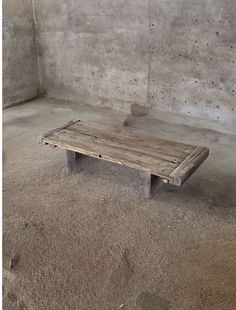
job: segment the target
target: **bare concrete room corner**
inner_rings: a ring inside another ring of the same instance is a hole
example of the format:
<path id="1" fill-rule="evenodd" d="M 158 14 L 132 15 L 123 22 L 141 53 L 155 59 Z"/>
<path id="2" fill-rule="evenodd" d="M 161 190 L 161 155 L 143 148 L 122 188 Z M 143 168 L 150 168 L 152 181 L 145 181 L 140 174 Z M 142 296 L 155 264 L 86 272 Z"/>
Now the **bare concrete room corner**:
<path id="1" fill-rule="evenodd" d="M 27 0 L 3 0 L 3 310 L 10 310 L 191 310 L 236 310 L 236 49 L 236 0 L 230 0 Z M 153 177 L 158 180 L 158 186 L 151 188 Z"/>

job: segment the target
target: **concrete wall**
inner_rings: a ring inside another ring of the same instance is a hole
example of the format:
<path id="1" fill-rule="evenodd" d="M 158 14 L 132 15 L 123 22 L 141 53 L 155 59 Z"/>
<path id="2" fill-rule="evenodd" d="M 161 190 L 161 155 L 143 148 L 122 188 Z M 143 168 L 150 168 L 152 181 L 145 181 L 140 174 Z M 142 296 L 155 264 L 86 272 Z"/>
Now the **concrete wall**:
<path id="1" fill-rule="evenodd" d="M 226 122 L 231 122 L 236 119 L 236 0 L 151 0 L 151 56 L 150 81 L 150 99 L 152 106 L 156 109 L 178 112 Z"/>
<path id="2" fill-rule="evenodd" d="M 128 111 L 133 103 L 148 107 L 150 112 L 157 110 L 169 111 L 232 123 L 236 118 L 236 94 L 236 0 L 86 0 L 42 0 L 35 2 L 35 10 L 38 34 L 39 52 L 39 59 L 42 72 L 42 84 L 49 96 L 105 105 Z"/>
<path id="3" fill-rule="evenodd" d="M 3 3 L 3 106 L 5 107 L 25 100 L 33 97 L 37 95 L 39 87 L 38 68 L 37 62 L 36 43 L 35 28 L 34 24 L 32 3 L 31 0 L 23 0 L 19 1 L 15 0 L 4 0 Z"/>
<path id="4" fill-rule="evenodd" d="M 148 49 L 149 33 L 148 10 L 147 2 L 142 0 L 99 0 L 81 0 L 77 1 L 47 0 L 35 1 L 39 44 L 40 48 L 40 64 L 43 69 L 42 76 L 42 83 L 50 96 L 75 100 L 79 99 L 88 102 L 102 102 L 111 98 L 120 101 L 113 103 L 115 108 L 119 107 L 126 110 L 127 101 L 146 104 L 148 96 Z"/>

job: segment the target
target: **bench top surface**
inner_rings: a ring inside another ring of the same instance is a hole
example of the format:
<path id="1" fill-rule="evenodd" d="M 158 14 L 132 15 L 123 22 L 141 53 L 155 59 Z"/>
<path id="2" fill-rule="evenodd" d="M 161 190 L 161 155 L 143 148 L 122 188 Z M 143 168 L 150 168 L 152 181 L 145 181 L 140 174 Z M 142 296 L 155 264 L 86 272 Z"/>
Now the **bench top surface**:
<path id="1" fill-rule="evenodd" d="M 77 120 L 73 120 L 65 125 L 44 134 L 41 138 L 41 142 L 90 156 L 99 158 L 150 173 L 159 176 L 173 184 L 180 186 L 201 164 L 208 157 L 209 151 L 206 147 L 202 147 L 175 142 L 136 132 L 125 127 L 112 127 L 96 123 L 86 123 Z"/>

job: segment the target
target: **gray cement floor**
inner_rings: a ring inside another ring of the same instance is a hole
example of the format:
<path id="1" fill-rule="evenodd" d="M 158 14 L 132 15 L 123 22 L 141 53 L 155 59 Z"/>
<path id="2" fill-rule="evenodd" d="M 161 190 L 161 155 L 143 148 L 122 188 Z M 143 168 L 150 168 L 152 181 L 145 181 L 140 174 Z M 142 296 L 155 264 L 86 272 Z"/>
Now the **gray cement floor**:
<path id="1" fill-rule="evenodd" d="M 5 310 L 25 309 L 29 310 L 58 309 L 100 310 L 113 309 L 163 310 L 216 309 L 232 310 L 236 309 L 236 157 L 236 139 L 234 135 L 167 122 L 168 118 L 153 119 L 149 117 L 137 118 L 106 109 L 77 105 L 67 102 L 45 99 L 41 99 L 30 103 L 4 110 L 4 197 L 3 206 L 4 224 L 3 231 L 4 289 L 3 293 Z M 78 174 L 67 174 L 65 155 L 63 151 L 38 144 L 37 139 L 44 132 L 64 123 L 73 118 L 78 118 L 88 121 L 94 120 L 118 126 L 124 124 L 152 134 L 179 141 L 208 146 L 210 150 L 210 157 L 196 172 L 183 187 L 179 188 L 169 185 L 164 187 L 149 200 L 142 200 L 138 194 L 138 171 L 94 159 L 83 159 Z M 14 267 L 9 271 L 9 260 L 12 256 L 17 258 Z"/>

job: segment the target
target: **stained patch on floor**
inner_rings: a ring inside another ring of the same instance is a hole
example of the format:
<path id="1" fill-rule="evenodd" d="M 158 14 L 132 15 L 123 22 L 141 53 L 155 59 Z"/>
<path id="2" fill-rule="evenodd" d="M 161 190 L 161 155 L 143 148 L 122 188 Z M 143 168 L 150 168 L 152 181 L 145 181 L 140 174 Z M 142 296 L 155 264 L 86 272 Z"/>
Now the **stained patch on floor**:
<path id="1" fill-rule="evenodd" d="M 168 310 L 170 309 L 170 305 L 168 301 L 156 293 L 144 292 L 142 292 L 137 296 L 136 303 L 140 310 Z"/>

